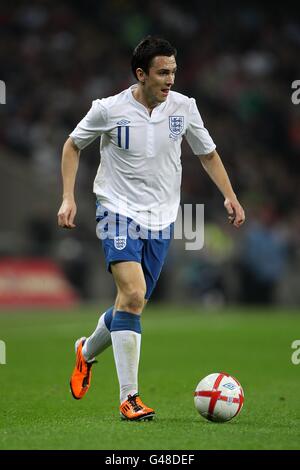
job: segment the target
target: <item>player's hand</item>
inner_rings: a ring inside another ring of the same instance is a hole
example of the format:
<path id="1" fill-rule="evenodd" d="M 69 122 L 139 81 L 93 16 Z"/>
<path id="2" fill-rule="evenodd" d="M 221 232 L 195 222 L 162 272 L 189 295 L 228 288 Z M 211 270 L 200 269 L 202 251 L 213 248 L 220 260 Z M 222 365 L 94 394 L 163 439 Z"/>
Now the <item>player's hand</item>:
<path id="1" fill-rule="evenodd" d="M 76 202 L 72 199 L 64 199 L 62 204 L 58 212 L 58 225 L 63 228 L 71 229 L 77 227 L 74 223 L 74 219 L 77 211 Z"/>
<path id="2" fill-rule="evenodd" d="M 237 198 L 226 198 L 224 202 L 224 206 L 226 210 L 227 210 L 229 223 L 233 224 L 236 228 L 238 228 L 244 223 L 245 219 L 245 215 L 244 211 Z"/>

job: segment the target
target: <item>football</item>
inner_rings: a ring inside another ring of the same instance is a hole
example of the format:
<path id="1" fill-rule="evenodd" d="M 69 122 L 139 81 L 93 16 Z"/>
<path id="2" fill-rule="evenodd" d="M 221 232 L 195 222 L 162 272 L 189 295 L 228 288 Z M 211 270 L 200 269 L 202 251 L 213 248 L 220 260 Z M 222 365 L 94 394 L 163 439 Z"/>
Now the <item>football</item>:
<path id="1" fill-rule="evenodd" d="M 241 384 L 233 377 L 226 373 L 212 373 L 201 380 L 198 384 L 194 393 L 194 403 L 197 410 L 201 416 L 211 421 L 218 422 L 226 422 L 237 416 L 241 411 L 244 401 L 244 393 Z"/>

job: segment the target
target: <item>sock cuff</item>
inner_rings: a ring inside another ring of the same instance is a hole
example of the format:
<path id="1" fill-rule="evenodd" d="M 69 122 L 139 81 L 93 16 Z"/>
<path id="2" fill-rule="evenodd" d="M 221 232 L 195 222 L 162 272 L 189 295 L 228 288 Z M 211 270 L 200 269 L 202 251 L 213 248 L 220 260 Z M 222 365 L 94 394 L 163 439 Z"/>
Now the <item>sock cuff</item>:
<path id="1" fill-rule="evenodd" d="M 130 330 L 135 332 L 141 334 L 141 332 L 140 315 L 131 313 L 130 312 L 120 311 L 116 311 L 111 323 L 110 328 L 110 332 L 117 331 Z"/>
<path id="2" fill-rule="evenodd" d="M 113 317 L 113 311 L 114 307 L 113 306 L 107 310 L 104 315 L 104 321 L 106 328 L 110 331 L 112 319 Z"/>

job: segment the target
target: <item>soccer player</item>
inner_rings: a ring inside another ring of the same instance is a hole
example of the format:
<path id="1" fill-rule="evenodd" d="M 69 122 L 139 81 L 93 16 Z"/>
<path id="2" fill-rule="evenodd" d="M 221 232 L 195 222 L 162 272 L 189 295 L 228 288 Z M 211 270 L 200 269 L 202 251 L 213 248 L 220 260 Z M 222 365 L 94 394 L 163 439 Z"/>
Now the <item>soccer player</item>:
<path id="1" fill-rule="evenodd" d="M 97 356 L 112 343 L 115 362 L 120 388 L 120 413 L 122 418 L 128 420 L 141 420 L 152 419 L 155 411 L 143 403 L 139 395 L 138 384 L 138 369 L 141 340 L 141 314 L 158 280 L 169 246 L 180 201 L 181 169 L 181 143 L 184 136 L 208 174 L 224 196 L 224 204 L 230 222 L 238 229 L 245 220 L 244 212 L 233 190 L 228 176 L 212 140 L 201 119 L 195 100 L 171 90 L 176 74 L 176 49 L 165 39 L 148 37 L 137 45 L 133 53 L 131 64 L 137 83 L 117 95 L 93 101 L 92 107 L 70 135 L 64 146 L 62 156 L 63 200 L 58 213 L 58 225 L 73 230 L 76 211 L 74 188 L 79 161 L 80 151 L 101 135 L 100 155 L 101 161 L 95 180 L 97 233 L 102 242 L 107 268 L 112 274 L 118 292 L 114 304 L 101 315 L 95 330 L 88 338 L 82 337 L 75 342 L 76 364 L 69 383 L 74 399 L 81 399 L 89 389 L 91 378 L 91 368 Z"/>

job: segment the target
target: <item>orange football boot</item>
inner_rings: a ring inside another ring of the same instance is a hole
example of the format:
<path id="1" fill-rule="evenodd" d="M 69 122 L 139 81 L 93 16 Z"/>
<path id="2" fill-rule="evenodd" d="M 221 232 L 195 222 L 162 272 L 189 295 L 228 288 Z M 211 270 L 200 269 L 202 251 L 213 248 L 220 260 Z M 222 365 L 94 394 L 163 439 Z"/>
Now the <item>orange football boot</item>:
<path id="1" fill-rule="evenodd" d="M 75 347 L 76 351 L 76 362 L 75 367 L 72 374 L 70 382 L 70 386 L 71 392 L 74 398 L 78 400 L 82 398 L 86 393 L 90 387 L 91 377 L 91 366 L 97 361 L 93 361 L 87 362 L 84 358 L 82 352 L 82 348 L 85 342 L 86 338 L 84 337 L 76 341 Z"/>
<path id="2" fill-rule="evenodd" d="M 155 415 L 155 411 L 143 404 L 137 392 L 134 396 L 128 395 L 127 399 L 120 405 L 120 409 L 121 419 L 131 421 L 135 421 L 152 420 L 154 415 Z"/>

